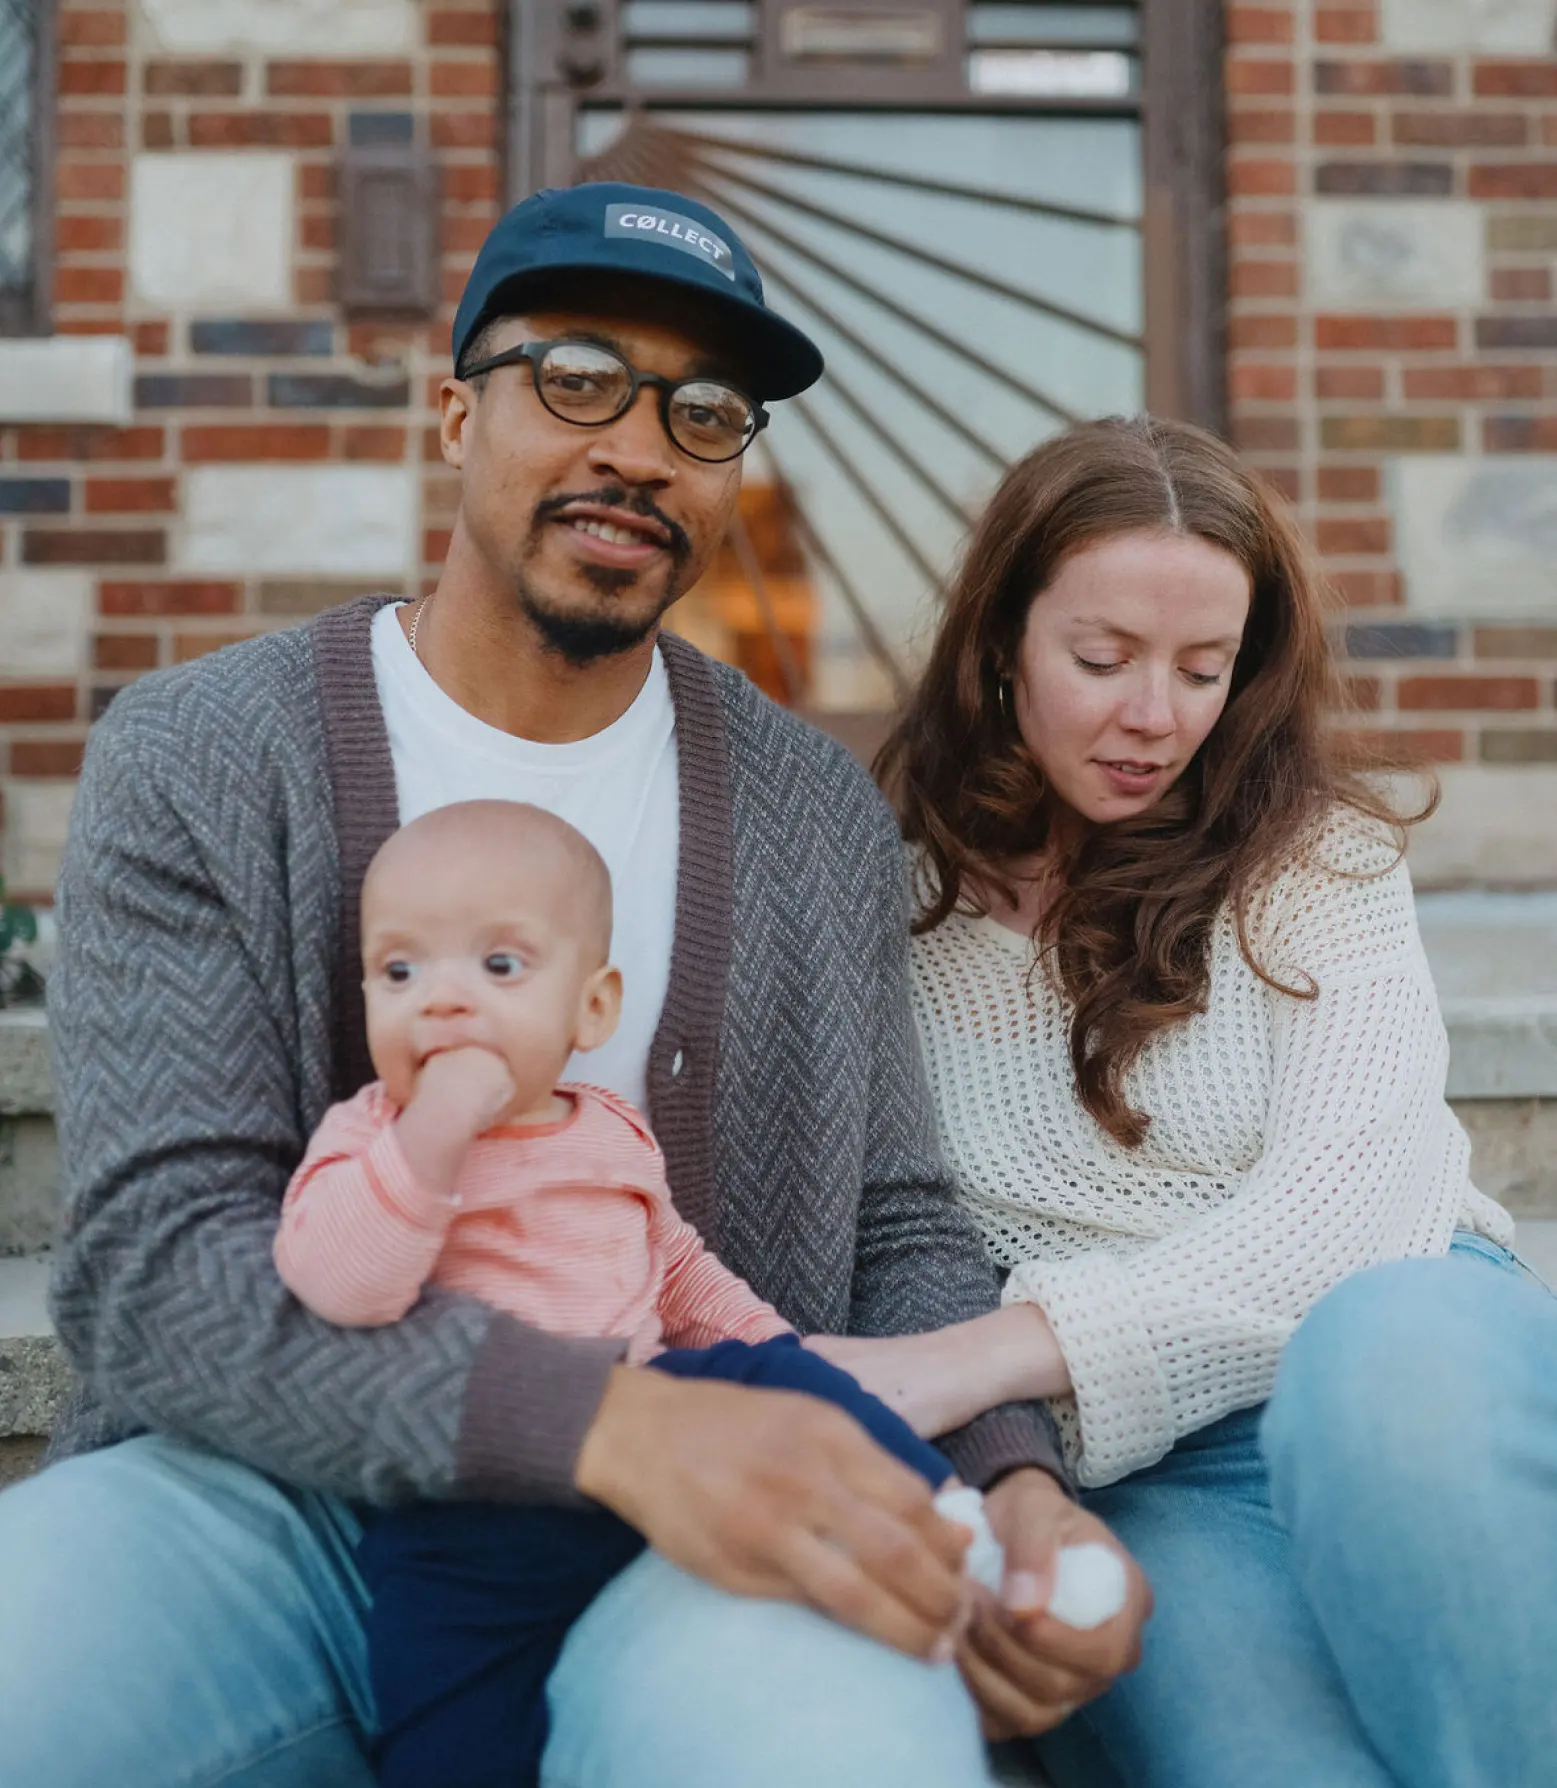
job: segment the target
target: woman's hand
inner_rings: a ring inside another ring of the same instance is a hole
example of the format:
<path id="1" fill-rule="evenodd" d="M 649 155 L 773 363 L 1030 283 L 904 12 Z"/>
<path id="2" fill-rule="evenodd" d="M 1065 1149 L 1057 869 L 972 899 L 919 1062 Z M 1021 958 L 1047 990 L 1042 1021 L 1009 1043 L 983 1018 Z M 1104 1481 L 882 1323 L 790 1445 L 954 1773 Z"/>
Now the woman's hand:
<path id="1" fill-rule="evenodd" d="M 1077 1707 L 1099 1695 L 1139 1661 L 1142 1630 L 1152 1608 L 1151 1591 L 1138 1567 L 1101 1522 L 1071 1501 L 1051 1476 L 1033 1468 L 1005 1476 L 986 1496 L 987 1516 L 1006 1553 L 1005 1583 L 1000 1598 L 978 1590 L 974 1615 L 958 1652 L 958 1666 L 980 1709 L 985 1735 L 994 1740 L 1030 1735 L 1056 1727 Z M 1089 1631 L 1069 1626 L 1045 1612 L 1054 1583 L 1055 1559 L 1061 1546 L 1103 1543 L 1124 1559 L 1128 1577 L 1126 1605 L 1115 1617 Z"/>
<path id="2" fill-rule="evenodd" d="M 1060 1394 L 1070 1389 L 1068 1373 L 1048 1321 L 1034 1304 L 1016 1304 L 961 1324 L 924 1334 L 882 1338 L 812 1336 L 804 1344 L 856 1378 L 862 1386 L 903 1417 L 920 1435 L 931 1438 L 949 1432 L 998 1404 Z"/>

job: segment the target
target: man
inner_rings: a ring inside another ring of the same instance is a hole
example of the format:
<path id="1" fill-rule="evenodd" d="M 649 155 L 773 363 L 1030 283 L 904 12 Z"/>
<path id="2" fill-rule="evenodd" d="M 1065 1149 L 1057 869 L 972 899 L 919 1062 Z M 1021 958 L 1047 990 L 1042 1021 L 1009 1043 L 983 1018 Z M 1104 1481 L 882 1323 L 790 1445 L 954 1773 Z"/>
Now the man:
<path id="1" fill-rule="evenodd" d="M 61 883 L 62 953 L 52 988 L 67 1196 L 54 1313 L 84 1387 L 45 1474 L 0 1499 L 0 1750 L 10 1788 L 365 1785 L 366 1704 L 351 1503 L 445 1496 L 608 1504 L 654 1545 L 578 1623 L 553 1676 L 547 1788 L 955 1787 L 985 1780 L 972 1704 L 953 1673 L 918 1663 L 953 1652 L 993 1734 L 1046 1727 L 1132 1661 L 1147 1593 L 1098 1633 L 1073 1634 L 1041 1613 L 1056 1541 L 1102 1533 L 1066 1496 L 1050 1434 L 1030 1407 L 994 1410 L 944 1442 L 965 1478 L 984 1486 L 1013 1565 L 1008 1610 L 987 1609 L 959 1643 L 961 1531 L 936 1518 L 923 1488 L 837 1412 L 807 1400 L 626 1369 L 617 1343 L 557 1340 L 453 1294 L 430 1294 L 396 1326 L 347 1332 L 310 1316 L 280 1286 L 270 1252 L 282 1189 L 323 1109 L 367 1080 L 356 910 L 365 863 L 397 822 L 477 794 L 535 801 L 572 819 L 607 858 L 623 912 L 613 948 L 629 987 L 618 1043 L 587 1071 L 649 1110 L 677 1203 L 728 1263 L 804 1331 L 904 1332 L 967 1318 L 995 1303 L 995 1282 L 934 1152 L 908 1013 L 899 848 L 887 810 L 843 752 L 657 627 L 711 559 L 737 500 L 741 452 L 765 420 L 759 402 L 800 391 L 822 370 L 813 344 L 766 309 L 751 259 L 720 218 L 680 194 L 598 185 L 536 196 L 501 220 L 480 255 L 454 325 L 456 376 L 442 388 L 442 450 L 463 484 L 448 562 L 432 596 L 400 607 L 369 598 L 126 691 L 93 736 Z"/>

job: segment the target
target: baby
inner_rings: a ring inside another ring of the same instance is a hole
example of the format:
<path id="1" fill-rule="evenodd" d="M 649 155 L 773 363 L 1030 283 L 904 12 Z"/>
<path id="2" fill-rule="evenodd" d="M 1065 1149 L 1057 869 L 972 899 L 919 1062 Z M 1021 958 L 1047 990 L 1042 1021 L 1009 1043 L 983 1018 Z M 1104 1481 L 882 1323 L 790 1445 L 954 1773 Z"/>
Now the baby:
<path id="1" fill-rule="evenodd" d="M 846 1374 L 805 1348 L 776 1311 L 715 1259 L 672 1205 L 660 1152 L 638 1111 L 607 1091 L 558 1081 L 571 1054 L 602 1046 L 617 1025 L 623 981 L 608 959 L 613 914 L 609 875 L 597 852 L 569 824 L 534 806 L 483 800 L 436 809 L 392 835 L 374 859 L 363 885 L 362 932 L 368 1042 L 379 1080 L 326 1114 L 287 1192 L 274 1257 L 285 1283 L 319 1316 L 346 1325 L 394 1323 L 430 1284 L 469 1294 L 555 1335 L 621 1337 L 629 1361 L 672 1373 L 805 1392 L 839 1405 L 935 1488 L 951 1479 L 949 1462 Z M 430 1502 L 370 1517 L 360 1558 L 373 1601 L 366 1632 L 380 1731 L 375 1761 L 384 1788 L 517 1788 L 537 1784 L 547 1728 L 545 1685 L 568 1627 L 645 1543 L 609 1511 Z M 959 1507 L 952 1516 L 978 1526 L 977 1509 Z"/>

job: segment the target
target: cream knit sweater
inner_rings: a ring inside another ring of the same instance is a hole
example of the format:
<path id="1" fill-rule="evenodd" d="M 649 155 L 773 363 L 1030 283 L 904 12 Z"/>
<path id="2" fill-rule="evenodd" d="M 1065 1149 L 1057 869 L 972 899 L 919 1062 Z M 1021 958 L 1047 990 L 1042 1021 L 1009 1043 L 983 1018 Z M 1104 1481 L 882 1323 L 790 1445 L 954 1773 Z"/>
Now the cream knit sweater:
<path id="1" fill-rule="evenodd" d="M 1158 1461 L 1184 1435 L 1269 1396 L 1282 1347 L 1309 1307 L 1344 1276 L 1383 1259 L 1442 1254 L 1459 1226 L 1508 1243 L 1512 1220 L 1468 1180 L 1468 1139 L 1444 1101 L 1448 1045 L 1415 919 L 1408 873 L 1378 829 L 1340 813 L 1251 911 L 1250 940 L 1266 969 L 1290 985 L 1318 984 L 1317 999 L 1300 1001 L 1265 986 L 1242 959 L 1230 911 L 1213 925 L 1209 1009 L 1151 1042 L 1125 1081 L 1128 1098 L 1152 1118 L 1144 1144 L 1131 1151 L 1105 1134 L 1078 1102 L 1068 1058 L 1069 1007 L 1025 938 L 988 918 L 956 914 L 913 946 L 915 1011 L 945 1148 L 966 1200 L 1007 1278 L 1005 1302 L 1034 1301 L 1051 1321 L 1072 1377 L 1074 1397 L 1054 1401 L 1070 1461 L 1083 1485 L 1103 1485 Z"/>

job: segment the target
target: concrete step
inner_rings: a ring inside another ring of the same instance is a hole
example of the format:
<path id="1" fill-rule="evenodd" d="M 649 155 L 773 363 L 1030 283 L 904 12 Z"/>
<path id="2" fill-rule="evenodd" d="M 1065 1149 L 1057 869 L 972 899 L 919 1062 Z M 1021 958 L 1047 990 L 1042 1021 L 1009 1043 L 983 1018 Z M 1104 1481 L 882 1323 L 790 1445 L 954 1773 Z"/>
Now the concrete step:
<path id="1" fill-rule="evenodd" d="M 0 1259 L 0 1441 L 48 1435 L 69 1390 L 69 1372 L 55 1342 L 46 1304 L 49 1264 L 45 1256 Z"/>

